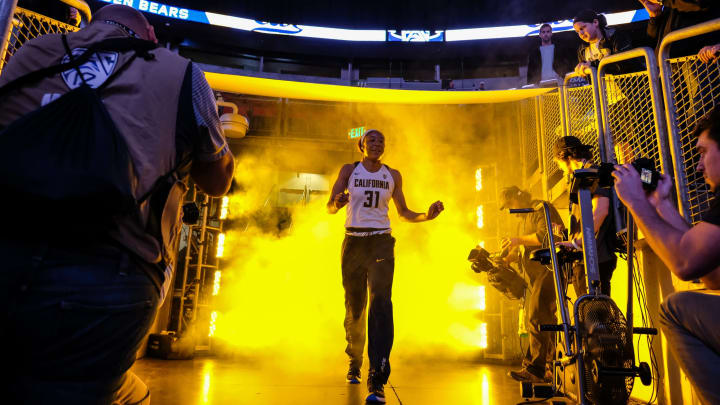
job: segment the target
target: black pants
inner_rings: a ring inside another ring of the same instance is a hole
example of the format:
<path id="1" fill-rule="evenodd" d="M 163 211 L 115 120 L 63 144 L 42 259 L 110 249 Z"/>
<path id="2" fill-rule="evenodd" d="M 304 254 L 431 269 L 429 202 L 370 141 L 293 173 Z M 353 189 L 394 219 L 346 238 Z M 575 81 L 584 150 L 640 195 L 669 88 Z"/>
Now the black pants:
<path id="1" fill-rule="evenodd" d="M 617 259 L 615 258 L 608 261 L 598 263 L 600 282 L 601 284 L 600 289 L 602 294 L 610 296 L 611 288 L 611 281 L 612 275 L 616 267 Z M 573 284 L 577 297 L 588 294 L 587 276 L 583 263 L 578 262 L 573 267 Z"/>
<path id="2" fill-rule="evenodd" d="M 362 365 L 366 331 L 365 327 L 368 286 L 370 294 L 368 325 L 368 355 L 370 363 L 369 369 L 371 377 L 377 382 L 384 384 L 387 382 L 390 372 L 389 358 L 394 336 L 393 318 L 391 296 L 394 267 L 394 250 L 395 239 L 388 234 L 363 237 L 346 236 L 342 248 L 342 275 L 345 292 L 345 303 L 346 313 L 344 322 L 347 343 L 346 352 L 350 358 L 350 366 L 359 369 Z"/>
<path id="3" fill-rule="evenodd" d="M 152 323 L 159 300 L 159 294 L 154 284 L 144 271 L 131 261 L 125 252 L 112 248 L 81 245 L 70 250 L 39 242 L 35 243 L 0 240 L 0 257 L 4 258 L 0 270 L 0 299 L 2 326 L 0 330 L 0 344 L 5 348 L 4 359 L 13 370 L 2 382 L 2 403 L 98 405 L 111 403 L 117 391 L 127 380 L 128 370 L 135 360 L 135 355 Z"/>
<path id="4" fill-rule="evenodd" d="M 529 337 L 529 345 L 523 360 L 523 366 L 527 371 L 540 378 L 544 376 L 547 364 L 554 359 L 555 341 L 554 332 L 540 332 L 540 326 L 544 324 L 557 324 L 556 311 L 557 307 L 553 272 L 534 264 L 529 264 L 533 271 L 528 271 L 531 281 L 529 295 L 526 299 L 527 320 Z"/>

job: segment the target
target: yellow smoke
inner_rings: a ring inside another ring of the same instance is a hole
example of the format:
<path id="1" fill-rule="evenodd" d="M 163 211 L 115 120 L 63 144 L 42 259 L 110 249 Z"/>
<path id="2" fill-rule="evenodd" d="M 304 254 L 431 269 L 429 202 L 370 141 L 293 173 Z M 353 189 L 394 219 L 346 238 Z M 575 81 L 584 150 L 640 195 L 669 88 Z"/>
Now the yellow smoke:
<path id="1" fill-rule="evenodd" d="M 476 224 L 476 174 L 480 156 L 493 152 L 484 147 L 485 132 L 477 124 L 488 117 L 478 116 L 479 108 L 412 107 L 363 105 L 358 107 L 360 116 L 372 118 L 361 124 L 385 132 L 387 145 L 383 162 L 400 171 L 403 177 L 403 188 L 409 209 L 425 213 L 432 202 L 442 200 L 446 210 L 434 221 L 416 224 L 399 221 L 393 203 L 389 212 L 396 242 L 393 294 L 395 333 L 393 358 L 417 357 L 475 358 L 487 340 L 478 317 L 484 306 L 484 294 L 466 259 L 468 252 L 482 238 Z M 216 341 L 236 353 L 247 356 L 264 355 L 279 361 L 342 357 L 345 345 L 343 324 L 344 304 L 340 265 L 340 251 L 344 233 L 345 208 L 335 215 L 326 214 L 326 194 L 306 205 L 292 208 L 292 227 L 279 235 L 264 233 L 254 227 L 236 227 L 226 232 L 222 286 L 216 300 L 218 311 L 214 334 Z M 278 182 L 278 170 L 272 159 L 261 154 L 244 154 L 237 164 L 236 179 L 245 189 L 230 198 L 230 218 L 237 218 L 272 204 L 273 189 Z M 328 175 L 331 186 L 342 162 L 338 162 Z M 348 142 L 348 164 L 354 147 L 354 142 Z M 451 124 L 459 130 L 449 133 L 444 127 Z M 309 156 L 297 156 L 305 162 Z"/>

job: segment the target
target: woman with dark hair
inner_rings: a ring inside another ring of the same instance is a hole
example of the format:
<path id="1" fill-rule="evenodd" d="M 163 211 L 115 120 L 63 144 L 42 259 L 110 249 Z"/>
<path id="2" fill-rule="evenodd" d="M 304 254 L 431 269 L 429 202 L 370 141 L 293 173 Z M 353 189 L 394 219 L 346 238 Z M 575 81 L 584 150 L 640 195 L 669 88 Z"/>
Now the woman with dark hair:
<path id="1" fill-rule="evenodd" d="M 608 26 L 607 21 L 604 15 L 598 14 L 591 10 L 582 10 L 575 18 L 573 22 L 573 27 L 579 36 L 586 44 L 581 45 L 578 51 L 578 64 L 575 69 L 576 73 L 584 74 L 586 69 L 592 66 L 597 68 L 601 59 L 605 57 L 632 49 L 633 47 L 629 37 Z M 626 70 L 614 65 L 617 71 L 611 73 L 622 73 Z"/>
<path id="2" fill-rule="evenodd" d="M 390 375 L 390 364 L 389 360 L 394 334 L 391 294 L 394 271 L 394 250 L 395 240 L 391 235 L 390 220 L 388 214 L 390 200 L 394 201 L 399 217 L 409 222 L 421 222 L 435 219 L 444 209 L 443 202 L 437 201 L 431 204 L 426 213 L 414 212 L 407 207 L 402 187 L 403 181 L 400 172 L 380 162 L 385 149 L 385 137 L 379 130 L 371 129 L 366 131 L 358 141 L 358 147 L 362 155 L 362 160 L 342 167 L 334 184 L 327 206 L 328 213 L 335 214 L 343 207 L 348 206 L 341 262 L 343 286 L 345 290 L 345 300 L 346 314 L 344 323 L 347 343 L 346 351 L 350 361 L 346 381 L 352 384 L 360 383 L 366 332 L 366 311 L 369 290 L 370 299 L 367 321 L 369 372 L 367 381 L 369 394 L 366 401 L 372 403 L 385 403 L 384 387 Z"/>
<path id="3" fill-rule="evenodd" d="M 616 265 L 617 259 L 614 252 L 615 239 L 613 210 L 610 209 L 611 188 L 597 187 L 592 193 L 592 212 L 597 249 L 601 293 L 610 296 L 610 281 Z M 553 155 L 555 162 L 569 179 L 575 170 L 595 167 L 592 161 L 592 146 L 583 144 L 577 137 L 567 136 L 558 140 L 554 146 Z M 574 204 L 572 212 L 569 241 L 560 243 L 567 247 L 582 250 L 583 246 L 580 211 L 578 204 Z M 573 282 L 576 293 L 579 296 L 587 293 L 586 271 L 581 263 L 576 263 L 573 267 Z"/>

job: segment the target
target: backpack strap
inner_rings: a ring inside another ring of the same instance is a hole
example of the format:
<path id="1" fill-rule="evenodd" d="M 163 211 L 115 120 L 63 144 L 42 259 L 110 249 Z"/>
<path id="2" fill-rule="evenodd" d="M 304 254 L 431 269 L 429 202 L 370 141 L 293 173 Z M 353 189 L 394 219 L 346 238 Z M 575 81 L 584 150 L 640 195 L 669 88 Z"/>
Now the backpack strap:
<path id="1" fill-rule="evenodd" d="M 357 161 L 353 163 L 353 168 L 356 168 L 360 163 L 361 162 Z"/>
<path id="2" fill-rule="evenodd" d="M 63 45 L 67 55 L 69 58 L 70 62 L 73 62 L 74 58 L 72 51 L 68 43 L 67 36 L 64 34 L 61 36 Z M 74 68 L 81 79 L 84 85 L 87 85 L 87 82 L 84 77 L 78 65 L 74 67 Z"/>
<path id="3" fill-rule="evenodd" d="M 166 181 L 172 177 L 177 175 L 180 170 L 190 164 L 192 160 L 192 154 L 188 154 L 186 157 L 176 164 L 176 166 L 168 172 L 160 177 L 156 180 L 151 188 L 137 200 L 137 204 L 140 205 L 144 202 L 160 189 L 160 188 Z"/>
<path id="4" fill-rule="evenodd" d="M 0 88 L 0 97 L 4 97 L 8 93 L 17 89 L 37 82 L 43 79 L 65 71 L 71 69 L 77 69 L 84 82 L 84 77 L 79 72 L 79 67 L 84 63 L 88 61 L 92 55 L 99 51 L 114 51 L 121 52 L 135 51 L 137 55 L 142 56 L 146 61 L 155 57 L 148 52 L 158 47 L 154 42 L 133 38 L 110 38 L 92 44 L 87 47 L 87 50 L 76 58 L 69 52 L 70 58 L 70 62 L 57 64 L 30 72 L 13 80 Z M 64 45 L 66 45 L 66 39 L 64 34 L 63 37 Z M 66 51 L 70 48 L 68 44 Z"/>

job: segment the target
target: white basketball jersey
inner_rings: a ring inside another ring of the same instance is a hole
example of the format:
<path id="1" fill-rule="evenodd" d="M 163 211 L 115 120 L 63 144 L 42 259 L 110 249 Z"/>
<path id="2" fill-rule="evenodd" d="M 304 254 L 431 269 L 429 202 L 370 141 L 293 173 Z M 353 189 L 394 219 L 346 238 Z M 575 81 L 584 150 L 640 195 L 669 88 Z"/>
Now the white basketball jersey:
<path id="1" fill-rule="evenodd" d="M 394 181 L 388 168 L 384 165 L 376 172 L 372 173 L 366 170 L 360 162 L 355 167 L 348 181 L 349 202 L 347 208 L 346 228 L 363 228 L 390 229 L 390 223 L 388 214 L 389 204 L 394 188 Z"/>

